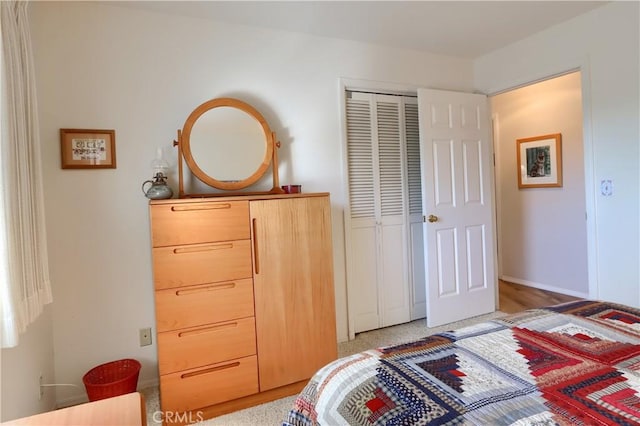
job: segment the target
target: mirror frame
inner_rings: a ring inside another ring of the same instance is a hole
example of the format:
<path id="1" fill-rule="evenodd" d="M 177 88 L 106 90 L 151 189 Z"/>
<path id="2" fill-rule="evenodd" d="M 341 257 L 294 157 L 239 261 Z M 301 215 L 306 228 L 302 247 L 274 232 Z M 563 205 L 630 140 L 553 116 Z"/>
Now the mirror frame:
<path id="1" fill-rule="evenodd" d="M 181 199 L 191 195 L 184 193 L 183 184 L 182 157 L 195 177 L 204 183 L 214 188 L 227 191 L 241 190 L 254 184 L 263 177 L 269 167 L 273 162 L 273 189 L 265 193 L 282 193 L 278 180 L 277 149 L 280 145 L 264 117 L 252 106 L 238 99 L 232 98 L 215 98 L 200 105 L 190 114 L 185 122 L 183 129 L 178 131 L 178 140 L 173 143 L 178 146 L 179 162 L 179 195 Z M 239 109 L 255 119 L 262 127 L 265 137 L 265 154 L 258 168 L 249 176 L 243 179 L 235 181 L 223 181 L 215 179 L 200 168 L 195 161 L 191 148 L 191 131 L 196 122 L 202 115 L 211 110 L 220 107 L 227 107 Z M 206 196 L 225 195 L 230 195 L 227 193 L 211 193 Z"/>

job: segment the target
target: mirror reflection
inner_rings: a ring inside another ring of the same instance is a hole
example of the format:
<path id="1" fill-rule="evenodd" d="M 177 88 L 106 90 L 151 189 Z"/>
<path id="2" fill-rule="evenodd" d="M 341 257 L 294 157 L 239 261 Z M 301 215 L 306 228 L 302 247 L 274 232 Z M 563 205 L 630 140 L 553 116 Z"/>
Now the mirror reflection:
<path id="1" fill-rule="evenodd" d="M 235 182 L 247 179 L 261 166 L 266 154 L 266 136 L 261 125 L 255 118 L 244 111 L 233 107 L 221 106 L 209 110 L 202 114 L 193 124 L 189 140 L 192 157 L 197 166 L 205 173 L 217 181 L 228 182 Z"/>

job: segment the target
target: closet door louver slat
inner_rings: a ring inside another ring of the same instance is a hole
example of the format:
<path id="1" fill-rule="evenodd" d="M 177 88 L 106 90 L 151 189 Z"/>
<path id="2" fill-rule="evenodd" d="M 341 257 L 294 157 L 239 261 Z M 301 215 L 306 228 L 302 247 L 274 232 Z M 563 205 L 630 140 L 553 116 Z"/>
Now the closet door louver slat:
<path id="1" fill-rule="evenodd" d="M 402 215 L 404 211 L 403 203 L 402 172 L 402 154 L 399 109 L 400 103 L 377 102 L 377 109 L 378 135 L 378 155 L 380 183 L 381 213 L 383 217 L 388 216 Z"/>
<path id="2" fill-rule="evenodd" d="M 418 116 L 418 108 L 417 104 L 407 104 L 405 106 L 405 127 L 407 158 L 408 196 L 409 214 L 421 214 L 422 212 L 420 153 L 419 129 Z"/>
<path id="3" fill-rule="evenodd" d="M 373 160 L 371 138 L 371 115 L 369 101 L 347 99 L 347 140 L 350 200 L 351 218 L 356 219 L 375 218 Z"/>

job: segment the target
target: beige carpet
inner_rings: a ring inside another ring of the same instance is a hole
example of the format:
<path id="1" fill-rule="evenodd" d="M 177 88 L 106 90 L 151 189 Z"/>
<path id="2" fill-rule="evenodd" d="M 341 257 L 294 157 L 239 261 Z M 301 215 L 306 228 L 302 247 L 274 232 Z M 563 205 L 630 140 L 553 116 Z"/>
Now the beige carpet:
<path id="1" fill-rule="evenodd" d="M 338 356 L 342 357 L 369 349 L 412 341 L 428 335 L 462 327 L 479 322 L 496 318 L 507 315 L 501 312 L 493 313 L 445 325 L 441 327 L 427 328 L 425 319 L 418 320 L 404 324 L 357 334 L 355 340 L 338 344 Z M 291 396 L 215 418 L 195 424 L 199 426 L 272 426 L 281 425 L 293 403 L 295 396 Z M 156 426 L 162 424 L 157 421 L 160 417 L 159 411 L 158 388 L 149 388 L 141 391 L 145 396 L 147 411 L 147 422 L 149 426 Z"/>

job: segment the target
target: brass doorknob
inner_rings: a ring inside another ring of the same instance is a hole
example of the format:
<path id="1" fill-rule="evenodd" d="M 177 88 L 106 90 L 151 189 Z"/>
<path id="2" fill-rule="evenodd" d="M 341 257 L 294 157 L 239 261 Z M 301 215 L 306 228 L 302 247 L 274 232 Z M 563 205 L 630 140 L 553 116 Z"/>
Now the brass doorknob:
<path id="1" fill-rule="evenodd" d="M 428 221 L 431 223 L 437 222 L 438 221 L 438 217 L 434 215 L 429 215 L 428 217 Z"/>

